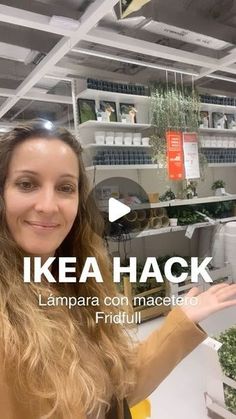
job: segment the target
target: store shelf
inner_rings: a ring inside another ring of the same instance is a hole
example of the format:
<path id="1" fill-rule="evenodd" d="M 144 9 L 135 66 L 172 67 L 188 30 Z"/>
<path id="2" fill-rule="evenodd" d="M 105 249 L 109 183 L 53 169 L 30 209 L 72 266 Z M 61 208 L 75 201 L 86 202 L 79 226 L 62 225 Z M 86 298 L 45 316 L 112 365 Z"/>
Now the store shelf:
<path id="1" fill-rule="evenodd" d="M 149 208 L 153 209 L 157 208 L 168 207 L 182 206 L 186 206 L 210 203 L 219 202 L 223 202 L 227 201 L 236 200 L 236 194 L 233 194 L 229 196 L 215 196 L 198 198 L 186 199 L 181 200 L 181 199 L 174 200 L 170 201 L 161 201 L 163 202 L 154 203 L 148 204 L 150 203 L 135 204 L 130 206 L 132 210 L 139 210 Z"/>
<path id="2" fill-rule="evenodd" d="M 212 168 L 216 168 L 231 167 L 236 167 L 236 162 L 234 163 L 210 163 L 209 162 L 208 167 Z"/>
<path id="3" fill-rule="evenodd" d="M 215 111 L 221 111 L 225 113 L 232 113 L 230 112 L 236 113 L 236 106 L 230 105 L 215 104 L 207 103 L 201 103 L 201 110 L 204 111 L 206 111 L 205 110 L 214 112 Z"/>
<path id="4" fill-rule="evenodd" d="M 102 165 L 92 166 L 86 167 L 86 171 L 92 171 L 96 170 L 100 171 L 105 170 L 130 170 L 149 169 L 158 169 L 158 165 L 156 164 L 134 164 L 128 165 Z"/>
<path id="5" fill-rule="evenodd" d="M 164 234 L 181 231 L 185 231 L 189 227 L 187 224 L 186 226 L 166 227 L 162 227 L 158 229 L 143 230 L 139 235 L 131 233 L 130 236 L 131 239 L 136 238 L 141 238 L 156 235 Z M 209 222 L 200 222 L 202 223 L 197 223 L 190 225 L 193 227 L 196 229 L 196 228 L 200 228 L 212 226 L 213 224 Z"/>
<path id="6" fill-rule="evenodd" d="M 147 102 L 150 100 L 150 96 L 138 95 L 128 94 L 109 91 L 105 91 L 93 89 L 88 88 L 82 91 L 77 95 L 77 99 L 80 98 L 87 99 L 100 100 L 107 99 L 115 101 L 118 101 L 122 103 L 126 103 L 124 102 L 130 103 L 143 102 Z"/>
<path id="7" fill-rule="evenodd" d="M 142 145 L 123 145 L 125 144 L 120 145 L 114 144 L 110 145 L 106 144 L 101 144 L 89 143 L 91 144 L 83 145 L 83 149 L 100 148 L 105 148 L 103 147 L 110 148 L 117 148 L 115 147 L 122 148 L 151 148 L 151 146 L 149 144 L 148 146 Z"/>
<path id="8" fill-rule="evenodd" d="M 218 223 L 224 223 L 232 221 L 236 221 L 236 216 L 234 217 L 230 217 L 221 219 L 217 219 L 215 220 L 215 224 L 213 224 L 209 222 L 202 222 L 184 226 L 169 227 L 165 227 L 157 229 L 143 230 L 139 235 L 131 233 L 130 236 L 131 239 L 137 238 L 141 238 L 155 235 L 164 234 L 181 231 L 185 231 L 188 227 L 192 227 L 196 229 L 200 228 L 211 227 L 217 224 Z"/>
<path id="9" fill-rule="evenodd" d="M 102 122 L 94 120 L 95 121 L 91 120 L 83 123 L 79 125 L 79 129 L 92 128 L 100 129 L 101 128 L 106 129 L 104 128 L 115 129 L 138 129 L 142 130 L 151 128 L 153 126 L 150 124 L 141 124 L 139 123 L 131 124 L 119 122 Z"/>
<path id="10" fill-rule="evenodd" d="M 190 199 L 186 199 L 180 200 L 182 199 L 170 201 L 169 200 L 170 204 L 169 206 L 175 206 L 192 205 L 203 204 L 208 203 L 221 202 L 233 200 L 236 200 L 236 194 L 233 194 L 229 196 L 214 196 L 206 197 L 198 198 L 200 197 Z"/>
<path id="11" fill-rule="evenodd" d="M 199 128 L 199 132 L 202 133 L 207 133 L 224 134 L 232 134 L 236 135 L 236 129 L 226 129 L 210 128 Z"/>

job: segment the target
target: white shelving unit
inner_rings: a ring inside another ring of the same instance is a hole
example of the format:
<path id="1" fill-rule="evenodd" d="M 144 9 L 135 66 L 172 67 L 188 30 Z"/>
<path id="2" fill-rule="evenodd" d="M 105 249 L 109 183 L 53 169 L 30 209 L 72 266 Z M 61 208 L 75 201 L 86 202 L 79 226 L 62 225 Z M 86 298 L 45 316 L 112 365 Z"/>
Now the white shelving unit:
<path id="1" fill-rule="evenodd" d="M 142 145 L 129 145 L 121 144 L 123 145 L 114 144 L 110 145 L 106 144 L 99 144 L 91 143 L 87 145 L 82 148 L 87 149 L 95 148 L 93 149 L 100 148 L 133 148 L 138 149 L 142 148 L 144 149 L 151 148 L 151 146 L 149 144 L 148 146 Z"/>
<path id="2" fill-rule="evenodd" d="M 142 95 L 138 95 L 123 93 L 107 91 L 92 89 L 87 88 L 78 93 L 76 97 L 77 99 L 82 98 L 86 99 L 99 100 L 103 100 L 108 99 L 106 100 L 112 101 L 110 100 L 117 101 L 123 103 L 135 102 L 136 101 L 147 103 L 150 99 L 150 97 L 148 96 Z"/>
<path id="3" fill-rule="evenodd" d="M 230 167 L 236 167 L 236 162 L 234 163 L 210 163 L 209 162 L 208 167 L 213 168 L 220 168 L 227 167 L 225 168 Z"/>
<path id="4" fill-rule="evenodd" d="M 86 128 L 89 129 L 93 128 L 96 129 L 110 129 L 108 130 L 117 129 L 122 129 L 127 130 L 132 129 L 139 130 L 143 130 L 151 128 L 152 126 L 151 124 L 137 123 L 131 124 L 119 122 L 102 122 L 94 120 L 95 121 L 91 120 L 83 123 L 79 125 L 79 130 L 82 130 Z"/>
<path id="5" fill-rule="evenodd" d="M 231 105 L 214 104 L 208 103 L 201 103 L 201 110 L 204 111 L 217 112 L 232 113 L 236 113 L 236 103 L 235 101 L 235 106 Z"/>
<path id="6" fill-rule="evenodd" d="M 218 197 L 212 196 L 214 197 L 197 198 L 181 200 L 166 201 L 155 203 L 148 203 L 136 204 L 130 205 L 131 210 L 139 210 L 148 209 L 163 208 L 179 206 L 187 206 L 208 203 L 221 202 L 225 202 L 229 201 L 236 200 L 236 194 L 233 195 L 225 197 Z M 102 211 L 107 211 L 108 207 L 108 205 L 99 205 L 99 209 Z M 224 220 L 231 221 L 235 221 L 236 217 L 232 217 L 225 219 L 221 219 Z M 163 231 L 166 228 L 162 228 Z M 181 231 L 183 229 L 181 228 L 180 228 Z M 179 225 L 178 228 L 179 229 Z"/>
<path id="7" fill-rule="evenodd" d="M 236 221 L 236 215 L 235 217 L 231 217 L 219 219 L 216 219 L 214 224 L 206 221 L 207 222 L 202 222 L 189 225 L 180 226 L 172 227 L 162 227 L 158 229 L 150 229 L 144 230 L 138 234 L 130 233 L 129 238 L 132 239 L 136 239 L 158 235 L 165 234 L 174 233 L 172 232 L 186 231 L 188 227 L 191 227 L 195 229 L 203 228 L 208 227 L 212 227 L 220 223 L 224 223 L 232 221 Z"/>
<path id="8" fill-rule="evenodd" d="M 180 200 L 182 199 L 178 199 L 170 201 L 164 201 L 156 203 L 148 203 L 136 204 L 130 205 L 131 210 L 153 209 L 158 208 L 170 207 L 183 206 L 187 205 L 186 206 L 211 203 L 220 202 L 225 202 L 229 201 L 236 200 L 236 194 L 232 194 L 234 195 L 226 196 L 215 196 L 198 198 L 186 199 Z M 99 206 L 100 210 L 105 210 L 109 207 L 107 205 L 105 206 Z M 227 221 L 235 221 L 236 217 L 230 217 L 232 218 L 227 218 Z"/>
<path id="9" fill-rule="evenodd" d="M 86 167 L 86 171 L 94 171 L 115 170 L 132 170 L 155 169 L 155 170 L 158 169 L 158 165 L 156 164 L 133 164 L 127 165 L 129 164 L 125 165 L 102 165 L 92 166 Z"/>
<path id="10" fill-rule="evenodd" d="M 226 129 L 210 128 L 199 128 L 199 132 L 202 133 L 206 133 L 223 134 L 232 134 L 230 135 L 234 134 L 236 137 L 236 129 Z"/>

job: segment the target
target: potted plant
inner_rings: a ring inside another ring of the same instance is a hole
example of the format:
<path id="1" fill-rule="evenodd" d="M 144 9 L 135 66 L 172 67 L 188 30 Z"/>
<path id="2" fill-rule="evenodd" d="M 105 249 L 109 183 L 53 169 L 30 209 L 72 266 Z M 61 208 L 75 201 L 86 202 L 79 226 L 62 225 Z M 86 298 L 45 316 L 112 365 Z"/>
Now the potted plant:
<path id="1" fill-rule="evenodd" d="M 232 380 L 236 383 L 236 350 L 235 352 L 236 344 L 236 327 L 234 326 L 222 333 L 220 335 L 218 339 L 222 344 L 222 346 L 218 351 L 220 363 L 225 376 Z M 236 415 L 236 389 L 224 383 L 224 390 L 225 402 L 227 407 L 232 413 Z"/>
<path id="2" fill-rule="evenodd" d="M 225 195 L 225 182 L 222 180 L 219 180 L 215 181 L 212 185 L 211 189 L 214 191 L 215 191 L 215 196 L 220 196 Z"/>
<path id="3" fill-rule="evenodd" d="M 176 197 L 174 193 L 171 189 L 172 188 L 168 188 L 166 192 L 159 198 L 161 202 L 162 201 L 168 201 L 176 199 Z"/>

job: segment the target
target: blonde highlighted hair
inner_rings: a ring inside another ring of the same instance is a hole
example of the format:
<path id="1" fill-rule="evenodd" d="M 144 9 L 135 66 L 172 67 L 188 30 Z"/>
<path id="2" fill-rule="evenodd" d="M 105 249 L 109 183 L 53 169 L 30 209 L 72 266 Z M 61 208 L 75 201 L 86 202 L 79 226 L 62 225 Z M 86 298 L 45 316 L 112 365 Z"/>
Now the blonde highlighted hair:
<path id="1" fill-rule="evenodd" d="M 100 303 L 99 311 L 118 313 L 122 307 L 105 306 L 103 302 L 106 295 L 115 296 L 117 292 L 112 280 L 110 262 L 103 240 L 90 226 L 94 219 L 102 232 L 103 225 L 98 213 L 93 213 L 95 207 L 86 204 L 89 192 L 86 174 L 81 155 L 82 151 L 80 144 L 67 130 L 59 128 L 46 129 L 42 120 L 35 120 L 18 126 L 2 137 L 0 141 L 0 327 L 0 340 L 5 358 L 7 377 L 14 380 L 14 385 L 21 399 L 31 400 L 31 406 L 37 406 L 43 418 L 71 419 L 79 414 L 91 415 L 96 418 L 109 408 L 112 397 L 119 401 L 126 397 L 133 384 L 135 367 L 135 354 L 133 345 L 127 329 L 123 325 L 106 324 L 100 321 L 98 326 L 95 321 L 96 306 L 79 307 L 69 310 L 67 306 L 43 307 L 39 305 L 38 296 L 42 294 L 42 299 L 47 299 L 49 294 L 71 296 L 98 296 Z M 27 255 L 17 245 L 11 236 L 7 225 L 3 195 L 10 160 L 15 147 L 22 142 L 36 137 L 41 137 L 46 139 L 57 138 L 69 145 L 77 155 L 79 168 L 79 204 L 77 216 L 70 232 L 56 252 L 56 256 L 76 256 L 78 261 L 77 273 L 80 273 L 87 257 L 92 255 L 96 258 L 104 280 L 103 284 L 90 280 L 85 284 L 75 284 L 23 283 L 23 257 Z"/>

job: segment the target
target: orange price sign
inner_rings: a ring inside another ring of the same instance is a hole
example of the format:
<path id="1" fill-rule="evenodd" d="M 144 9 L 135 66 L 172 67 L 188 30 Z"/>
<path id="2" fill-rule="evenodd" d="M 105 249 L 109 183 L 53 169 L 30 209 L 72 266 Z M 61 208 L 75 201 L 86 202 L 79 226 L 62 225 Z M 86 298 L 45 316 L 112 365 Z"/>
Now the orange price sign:
<path id="1" fill-rule="evenodd" d="M 168 173 L 169 179 L 174 180 L 182 180 L 184 177 L 183 151 L 183 146 L 182 133 L 177 131 L 169 131 L 166 133 L 167 147 L 167 153 Z"/>

